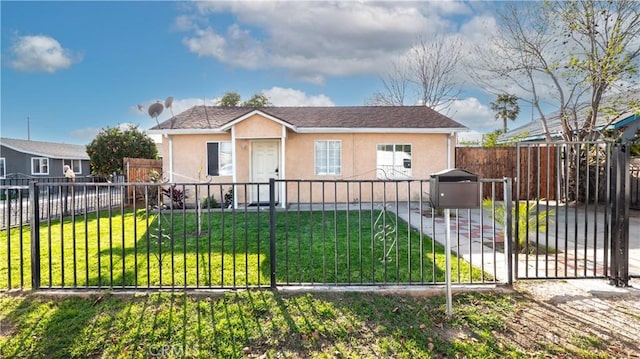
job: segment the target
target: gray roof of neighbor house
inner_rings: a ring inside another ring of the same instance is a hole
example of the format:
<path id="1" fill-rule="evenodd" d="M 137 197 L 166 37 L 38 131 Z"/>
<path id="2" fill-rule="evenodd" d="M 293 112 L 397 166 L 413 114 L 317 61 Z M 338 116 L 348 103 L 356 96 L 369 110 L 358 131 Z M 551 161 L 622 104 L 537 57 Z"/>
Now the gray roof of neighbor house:
<path id="1" fill-rule="evenodd" d="M 466 131 L 467 127 L 425 106 L 398 106 L 394 107 L 378 106 L 326 107 L 264 107 L 258 108 L 244 107 L 195 106 L 151 128 L 150 132 L 161 132 L 175 130 L 194 130 L 219 129 L 232 122 L 255 111 L 258 111 L 288 124 L 293 128 L 360 129 L 445 129 L 449 131 Z"/>
<path id="2" fill-rule="evenodd" d="M 36 141 L 20 139 L 4 138 L 0 138 L 0 144 L 17 151 L 34 155 L 39 156 L 60 159 L 72 159 L 89 160 L 89 157 L 86 151 L 86 146 L 81 145 Z"/>
<path id="3" fill-rule="evenodd" d="M 615 119 L 606 111 L 602 107 L 607 106 L 607 99 L 604 100 L 595 125 L 596 130 L 611 129 L 618 129 L 623 128 L 633 122 L 640 119 L 640 114 L 630 111 L 625 105 L 629 103 L 629 99 L 640 99 L 640 90 L 632 90 L 620 95 L 614 95 L 610 97 L 610 105 L 615 108 L 610 109 L 613 114 L 618 115 Z M 503 134 L 498 137 L 498 142 L 507 142 L 515 137 L 520 137 L 519 141 L 529 141 L 544 140 L 545 138 L 541 119 L 539 118 L 524 125 Z M 562 137 L 562 123 L 559 110 L 546 116 L 548 130 L 551 138 L 558 138 Z M 591 105 L 587 103 L 578 104 L 578 118 L 584 119 Z M 574 123 L 573 127 L 576 127 Z"/>

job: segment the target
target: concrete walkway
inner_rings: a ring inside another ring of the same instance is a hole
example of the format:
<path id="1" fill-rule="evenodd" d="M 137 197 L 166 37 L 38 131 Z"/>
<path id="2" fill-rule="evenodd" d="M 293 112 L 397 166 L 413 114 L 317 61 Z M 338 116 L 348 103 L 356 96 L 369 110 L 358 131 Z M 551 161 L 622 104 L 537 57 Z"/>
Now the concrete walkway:
<path id="1" fill-rule="evenodd" d="M 550 216 L 551 221 L 547 231 L 530 235 L 529 241 L 557 249 L 540 250 L 537 255 L 518 255 L 518 277 L 537 278 L 557 277 L 570 278 L 604 276 L 606 261 L 605 254 L 610 246 L 606 231 L 608 218 L 603 207 L 588 208 L 555 206 L 550 209 L 554 212 Z M 476 210 L 451 210 L 451 248 L 452 252 L 497 278 L 499 282 L 507 281 L 507 269 L 501 225 L 492 220 L 486 211 Z M 399 203 L 396 211 L 395 206 L 388 208 L 409 224 L 444 246 L 446 240 L 444 216 L 432 216 L 431 209 L 423 208 L 422 214 L 418 203 Z M 630 218 L 630 275 L 640 276 L 640 211 L 632 211 Z"/>

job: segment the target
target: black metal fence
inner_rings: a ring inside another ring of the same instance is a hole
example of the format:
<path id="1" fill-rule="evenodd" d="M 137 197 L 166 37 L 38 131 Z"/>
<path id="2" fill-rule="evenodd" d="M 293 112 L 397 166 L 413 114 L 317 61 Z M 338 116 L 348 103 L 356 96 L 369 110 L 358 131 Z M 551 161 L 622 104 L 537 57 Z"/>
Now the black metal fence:
<path id="1" fill-rule="evenodd" d="M 442 211 L 430 207 L 428 180 L 330 180 L 324 181 L 274 180 L 269 183 L 33 183 L 28 187 L 2 187 L 5 198 L 0 201 L 0 290 L 19 288 L 236 288 L 292 286 L 360 286 L 437 285 L 445 283 L 446 223 Z M 520 159 L 523 172 L 517 177 L 534 179 L 514 185 L 535 187 L 533 198 L 511 198 L 511 179 L 481 179 L 483 193 L 490 193 L 479 209 L 454 210 L 450 225 L 453 282 L 460 284 L 510 283 L 512 278 L 612 278 L 621 284 L 620 267 L 632 275 L 640 270 L 632 266 L 640 243 L 628 234 L 640 232 L 640 222 L 628 213 L 632 182 L 612 179 L 616 162 L 610 147 L 588 143 L 555 146 L 552 155 L 557 158 L 556 178 L 536 179 L 525 172 L 529 161 L 550 148 L 531 143 Z M 559 200 L 547 200 L 544 182 L 562 196 Z M 629 184 L 621 194 L 616 182 Z"/>
<path id="2" fill-rule="evenodd" d="M 442 215 L 429 207 L 428 181 L 414 180 L 392 181 L 321 181 L 275 180 L 270 183 L 106 184 L 65 183 L 52 186 L 70 186 L 68 190 L 57 189 L 57 196 L 49 195 L 48 184 L 32 183 L 28 190 L 29 200 L 20 194 L 15 202 L 4 200 L 3 205 L 6 224 L 0 234 L 0 289 L 27 288 L 233 288 L 326 285 L 330 286 L 431 285 L 444 283 L 445 224 Z M 500 200 L 490 199 L 487 208 L 455 211 L 451 223 L 455 233 L 452 237 L 452 270 L 454 283 L 475 284 L 509 281 L 500 214 Z M 484 186 L 503 186 L 508 180 L 484 180 Z M 16 203 L 22 215 L 9 216 Z"/>
<path id="3" fill-rule="evenodd" d="M 636 239 L 630 242 L 629 233 L 637 233 L 640 229 L 639 223 L 633 219 L 630 209 L 638 200 L 638 174 L 630 169 L 628 149 L 619 144 L 596 142 L 555 142 L 552 147 L 545 143 L 518 143 L 518 169 L 517 178 L 534 179 L 516 185 L 528 187 L 526 191 L 516 191 L 515 229 L 514 234 L 516 241 L 515 275 L 517 279 L 550 278 L 579 278 L 584 277 L 609 278 L 617 283 L 629 283 L 629 256 L 639 256 L 640 242 Z M 533 168 L 542 156 L 556 157 L 554 170 L 537 171 Z M 540 178 L 539 172 L 557 174 L 552 177 Z M 626 266 L 624 273 L 618 272 L 616 263 Z M 555 200 L 548 200 L 550 192 L 558 194 Z M 521 198 L 519 193 L 534 193 Z M 618 245 L 625 247 L 615 250 Z M 531 173 L 538 173 L 537 177 Z"/>
<path id="4" fill-rule="evenodd" d="M 640 167 L 632 167 L 630 170 L 630 208 L 640 210 Z"/>

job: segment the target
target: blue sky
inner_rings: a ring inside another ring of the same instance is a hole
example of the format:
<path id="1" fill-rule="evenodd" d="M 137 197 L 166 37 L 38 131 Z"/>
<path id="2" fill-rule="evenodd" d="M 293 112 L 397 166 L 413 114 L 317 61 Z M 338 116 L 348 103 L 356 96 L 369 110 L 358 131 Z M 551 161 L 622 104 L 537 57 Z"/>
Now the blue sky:
<path id="1" fill-rule="evenodd" d="M 264 92 L 276 106 L 319 105 L 324 106 L 363 105 L 368 97 L 381 88 L 380 76 L 390 64 L 408 51 L 419 36 L 432 37 L 443 34 L 460 36 L 467 48 L 486 40 L 495 27 L 495 7 L 501 3 L 479 2 L 417 2 L 385 3 L 360 1 L 332 2 L 174 2 L 100 1 L 28 2 L 1 1 L 1 136 L 26 139 L 29 131 L 32 140 L 85 144 L 92 140 L 100 129 L 130 123 L 147 129 L 156 123 L 146 112 L 137 110 L 138 103 L 146 107 L 171 95 L 174 99 L 173 113 L 177 113 L 199 104 L 212 104 L 227 91 L 238 91 L 245 100 L 255 93 Z M 494 119 L 488 104 L 496 97 L 484 92 L 461 74 L 463 92 L 446 114 L 476 131 L 485 132 L 499 128 L 502 124 Z M 511 128 L 531 119 L 531 108 L 522 103 L 521 117 Z M 167 119 L 172 114 L 165 109 L 159 120 Z"/>

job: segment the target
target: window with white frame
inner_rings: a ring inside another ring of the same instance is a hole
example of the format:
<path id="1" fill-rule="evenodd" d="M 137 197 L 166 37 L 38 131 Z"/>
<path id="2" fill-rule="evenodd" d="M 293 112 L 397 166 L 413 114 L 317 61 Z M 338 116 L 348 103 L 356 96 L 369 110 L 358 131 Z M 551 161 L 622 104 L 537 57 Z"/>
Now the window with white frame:
<path id="1" fill-rule="evenodd" d="M 207 142 L 207 174 L 210 176 L 233 176 L 232 148 L 232 142 Z"/>
<path id="2" fill-rule="evenodd" d="M 0 178 L 5 178 L 6 176 L 6 160 L 4 157 L 0 157 Z"/>
<path id="3" fill-rule="evenodd" d="M 404 179 L 411 178 L 412 174 L 412 163 L 411 144 L 377 144 L 377 179 Z"/>
<path id="4" fill-rule="evenodd" d="M 315 175 L 341 175 L 341 140 L 317 140 L 315 143 Z"/>
<path id="5" fill-rule="evenodd" d="M 34 175 L 48 175 L 49 173 L 49 158 L 33 157 L 31 160 L 31 174 Z"/>
<path id="6" fill-rule="evenodd" d="M 72 169 L 75 174 L 81 174 L 82 168 L 81 164 L 81 160 L 73 160 L 67 159 L 69 160 L 63 160 L 63 166 L 66 165 L 67 165 Z"/>

